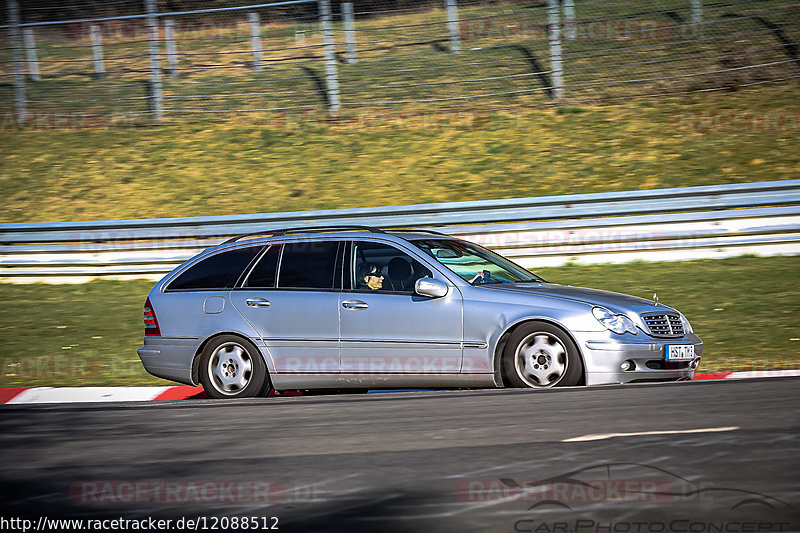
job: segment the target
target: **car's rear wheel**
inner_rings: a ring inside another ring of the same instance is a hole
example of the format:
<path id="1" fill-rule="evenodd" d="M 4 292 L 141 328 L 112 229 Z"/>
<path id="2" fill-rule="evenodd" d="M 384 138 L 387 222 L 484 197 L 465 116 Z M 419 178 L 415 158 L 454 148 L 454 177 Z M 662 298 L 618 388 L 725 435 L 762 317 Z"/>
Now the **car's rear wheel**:
<path id="1" fill-rule="evenodd" d="M 508 385 L 516 387 L 545 388 L 560 386 L 571 386 L 579 383 L 583 374 L 583 367 L 578 350 L 571 338 L 559 328 L 551 324 L 543 322 L 531 322 L 522 325 L 514 331 L 505 347 L 503 355 L 503 364 L 504 374 Z"/>
<path id="2" fill-rule="evenodd" d="M 214 398 L 236 398 L 261 396 L 270 386 L 265 364 L 257 348 L 248 341 L 232 335 L 224 335 L 211 340 L 202 351 L 199 368 L 200 372 L 200 381 L 209 397 Z"/>

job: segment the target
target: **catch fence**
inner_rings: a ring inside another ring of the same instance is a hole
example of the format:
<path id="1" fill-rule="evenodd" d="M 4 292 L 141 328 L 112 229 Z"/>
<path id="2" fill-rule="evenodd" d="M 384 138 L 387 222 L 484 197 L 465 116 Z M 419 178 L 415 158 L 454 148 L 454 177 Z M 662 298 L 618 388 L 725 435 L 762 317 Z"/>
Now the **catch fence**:
<path id="1" fill-rule="evenodd" d="M 550 0 L 546 1 L 430 0 L 366 0 L 352 3 L 329 0 L 290 0 L 273 2 L 174 0 L 29 0 L 8 0 L 0 25 L 0 101 L 4 128 L 61 124 L 71 128 L 163 122 L 182 117 L 249 117 L 260 114 L 343 119 L 361 113 L 393 113 L 509 110 L 555 104 L 618 102 L 628 98 L 738 89 L 768 84 L 795 83 L 800 76 L 800 6 L 795 0 Z"/>

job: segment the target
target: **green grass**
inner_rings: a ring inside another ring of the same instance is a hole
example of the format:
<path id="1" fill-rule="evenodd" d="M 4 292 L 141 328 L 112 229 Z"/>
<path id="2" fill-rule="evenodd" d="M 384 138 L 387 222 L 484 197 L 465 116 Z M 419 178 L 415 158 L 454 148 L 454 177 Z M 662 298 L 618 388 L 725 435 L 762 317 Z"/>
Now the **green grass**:
<path id="1" fill-rule="evenodd" d="M 322 116 L 247 116 L 220 123 L 210 120 L 153 128 L 128 128 L 73 131 L 0 132 L 0 188 L 4 193 L 0 215 L 2 222 L 21 222 L 195 216 L 374 206 L 677 187 L 797 178 L 800 167 L 800 128 L 790 121 L 767 127 L 694 131 L 681 125 L 680 113 L 717 113 L 721 110 L 740 110 L 756 115 L 784 110 L 796 119 L 800 85 L 725 93 L 698 94 L 672 98 L 638 100 L 610 106 L 561 106 L 511 114 L 474 111 L 449 115 L 379 114 L 368 117 L 345 114 L 339 123 L 327 123 Z"/>
<path id="2" fill-rule="evenodd" d="M 4 285 L 4 305 L 8 307 L 8 317 L 15 317 L 0 327 L 0 334 L 4 347 L 0 353 L 1 369 L 0 386 L 33 385 L 164 385 L 166 381 L 151 377 L 144 371 L 136 353 L 143 336 L 143 303 L 152 283 L 147 281 L 114 282 L 110 281 L 98 281 L 90 283 L 73 285 Z"/>
<path id="3" fill-rule="evenodd" d="M 706 343 L 701 371 L 796 368 L 800 361 L 800 303 L 795 290 L 800 283 L 800 257 L 751 258 L 743 257 L 732 259 L 671 263 L 634 263 L 622 265 L 576 266 L 540 269 L 536 271 L 550 281 L 619 291 L 647 298 L 657 291 L 662 302 L 675 305 L 688 316 L 695 330 Z M 152 283 L 147 282 L 97 281 L 80 285 L 2 285 L 5 315 L 10 318 L 0 328 L 0 386 L 137 385 L 164 385 L 168 382 L 146 375 L 138 360 L 136 349 L 142 344 L 142 303 Z"/>

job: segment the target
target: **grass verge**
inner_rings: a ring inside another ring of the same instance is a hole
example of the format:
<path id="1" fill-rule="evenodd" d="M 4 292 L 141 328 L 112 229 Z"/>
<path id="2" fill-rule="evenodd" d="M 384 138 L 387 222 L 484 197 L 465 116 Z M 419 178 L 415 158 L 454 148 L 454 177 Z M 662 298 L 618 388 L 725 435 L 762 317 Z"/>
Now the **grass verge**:
<path id="1" fill-rule="evenodd" d="M 161 127 L 71 131 L 0 131 L 0 187 L 5 196 L 0 206 L 0 221 L 23 222 L 194 216 L 376 206 L 660 188 L 772 180 L 796 179 L 800 165 L 800 112 L 796 111 L 800 86 L 794 85 L 730 93 L 718 93 L 629 102 L 621 105 L 547 108 L 511 114 L 477 110 L 452 114 L 388 114 L 344 116 L 340 123 L 328 123 L 323 116 L 248 116 L 220 123 L 200 121 Z M 734 128 L 731 112 L 743 114 Z"/>
<path id="2" fill-rule="evenodd" d="M 695 330 L 706 342 L 701 372 L 733 370 L 796 368 L 800 361 L 800 329 L 797 318 L 800 312 L 796 289 L 800 282 L 800 257 L 743 258 L 667 263 L 634 263 L 622 265 L 576 266 L 540 269 L 536 271 L 550 281 L 607 289 L 649 298 L 657 291 L 662 302 L 675 305 L 689 317 Z M 151 282 L 95 281 L 80 285 L 3 285 L 6 316 L 10 317 L 0 329 L 0 386 L 165 385 L 170 383 L 145 374 L 136 354 L 142 335 L 142 306 Z"/>

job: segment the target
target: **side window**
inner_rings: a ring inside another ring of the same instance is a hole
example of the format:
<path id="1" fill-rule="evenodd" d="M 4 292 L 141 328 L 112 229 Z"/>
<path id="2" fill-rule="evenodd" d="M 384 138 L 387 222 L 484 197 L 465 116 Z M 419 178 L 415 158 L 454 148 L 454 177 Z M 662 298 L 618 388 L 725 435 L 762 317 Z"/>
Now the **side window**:
<path id="1" fill-rule="evenodd" d="M 168 285 L 167 290 L 214 290 L 231 288 L 244 270 L 264 246 L 251 246 L 218 253 L 200 261 L 187 269 Z"/>
<path id="2" fill-rule="evenodd" d="M 285 288 L 304 288 L 327 289 L 337 288 L 335 277 L 340 242 L 336 241 L 324 241 L 322 242 L 302 242 L 285 244 L 280 264 L 280 272 L 278 282 L 278 287 Z"/>
<path id="3" fill-rule="evenodd" d="M 413 293 L 416 281 L 421 278 L 433 276 L 432 272 L 421 263 L 406 253 L 392 246 L 383 244 L 367 242 L 354 242 L 349 269 L 351 285 L 355 290 L 374 290 Z"/>
<path id="4" fill-rule="evenodd" d="M 281 245 L 273 245 L 264 253 L 248 276 L 243 285 L 244 287 L 255 288 L 274 288 L 276 283 L 278 261 L 280 256 Z"/>

